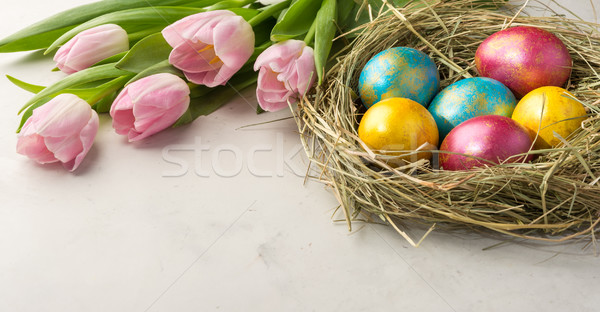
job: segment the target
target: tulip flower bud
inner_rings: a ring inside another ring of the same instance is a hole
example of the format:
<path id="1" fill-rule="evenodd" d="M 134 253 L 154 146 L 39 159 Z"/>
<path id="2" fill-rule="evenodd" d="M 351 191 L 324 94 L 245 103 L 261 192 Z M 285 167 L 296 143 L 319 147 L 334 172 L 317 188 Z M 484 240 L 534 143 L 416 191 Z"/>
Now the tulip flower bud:
<path id="1" fill-rule="evenodd" d="M 93 110 L 87 102 L 72 94 L 60 94 L 45 104 L 33 110 L 32 116 L 26 122 L 17 137 L 17 152 L 26 156 L 41 164 L 57 162 L 61 162 L 65 168 L 71 171 L 75 170 L 80 164 L 90 149 L 98 130 L 99 120 L 97 113 Z"/>
<path id="2" fill-rule="evenodd" d="M 241 17 L 229 11 L 223 10 L 216 10 L 197 14 L 186 17 L 167 27 L 161 32 L 170 46 L 174 48 L 169 57 L 169 62 L 175 67 L 183 71 L 187 79 L 196 84 L 212 87 L 225 84 L 245 63 L 250 57 L 254 50 L 254 33 L 250 24 Z"/>
<path id="3" fill-rule="evenodd" d="M 54 60 L 61 71 L 70 74 L 80 71 L 89 67 L 100 61 L 129 49 L 129 42 L 127 32 L 119 26 L 114 24 L 106 24 L 83 31 L 74 37 L 60 48 L 54 56 Z"/>
<path id="4" fill-rule="evenodd" d="M 152 135 L 174 124 L 188 109 L 190 101 L 190 89 L 184 80 L 173 74 L 163 73 L 146 77 L 136 81 L 125 87 L 112 104 L 110 114 L 113 119 L 113 127 L 119 135 L 127 135 L 130 142 L 140 140 Z"/>
<path id="5" fill-rule="evenodd" d="M 289 40 L 275 44 L 268 48 L 259 55 L 254 65 L 254 70 L 260 70 L 259 73 L 256 93 L 259 104 L 264 111 L 276 111 L 288 107 L 288 102 L 291 104 L 296 103 L 299 97 L 304 96 L 311 87 L 314 82 L 316 74 L 313 49 L 300 40 Z"/>

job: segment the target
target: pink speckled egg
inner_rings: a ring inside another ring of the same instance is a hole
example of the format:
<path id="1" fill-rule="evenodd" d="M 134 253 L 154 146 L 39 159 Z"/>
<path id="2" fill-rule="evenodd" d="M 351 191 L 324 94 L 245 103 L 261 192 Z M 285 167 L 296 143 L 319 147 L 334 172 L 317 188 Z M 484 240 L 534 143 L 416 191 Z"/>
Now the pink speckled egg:
<path id="1" fill-rule="evenodd" d="M 481 43 L 476 52 L 475 61 L 478 72 L 481 76 L 496 79 L 505 85 L 514 93 L 517 98 L 521 98 L 531 91 L 543 86 L 563 86 L 569 78 L 572 66 L 572 60 L 566 47 L 562 41 L 552 33 L 539 28 L 527 26 L 520 26 L 506 29 L 493 34 Z"/>
<path id="2" fill-rule="evenodd" d="M 510 157 L 528 152 L 532 145 L 531 139 L 526 128 L 510 118 L 504 116 L 494 115 L 484 115 L 467 120 L 456 127 L 446 136 L 440 147 L 440 151 L 445 152 L 457 153 L 458 154 L 440 153 L 439 164 L 445 170 L 466 170 L 485 165 L 490 165 L 490 163 L 476 159 L 480 158 L 496 164 L 503 162 L 515 162 L 524 161 L 523 157 Z M 528 161 L 532 158 L 529 156 L 524 160 Z"/>

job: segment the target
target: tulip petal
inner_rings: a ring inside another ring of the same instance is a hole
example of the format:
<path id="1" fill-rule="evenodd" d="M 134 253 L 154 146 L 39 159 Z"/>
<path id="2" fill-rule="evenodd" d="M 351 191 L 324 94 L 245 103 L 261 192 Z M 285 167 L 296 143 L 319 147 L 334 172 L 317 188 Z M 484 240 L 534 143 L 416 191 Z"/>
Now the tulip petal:
<path id="1" fill-rule="evenodd" d="M 263 66 L 259 72 L 259 80 L 258 87 L 266 92 L 277 92 L 286 91 L 284 83 L 278 79 L 278 74 L 275 72 Z"/>
<path id="2" fill-rule="evenodd" d="M 71 165 L 71 162 L 63 164 L 68 170 L 73 171 L 78 168 L 81 163 L 91 148 L 93 144 L 96 135 L 99 127 L 99 119 L 98 115 L 96 111 L 92 110 L 92 115 L 88 123 L 82 130 L 80 133 L 79 138 L 82 145 L 83 149 L 76 157 Z"/>
<path id="3" fill-rule="evenodd" d="M 35 116 L 31 116 L 36 125 L 36 132 L 45 137 L 63 137 L 71 135 L 78 132 L 88 122 L 90 108 L 89 104 L 73 94 L 60 94 L 50 101 L 34 110 Z"/>
<path id="4" fill-rule="evenodd" d="M 212 77 L 213 82 L 211 83 L 208 81 L 206 81 L 208 87 L 220 85 L 225 85 L 229 79 L 242 67 L 234 67 L 223 65 L 217 73 L 216 72 L 213 79 Z M 205 80 L 209 80 L 206 77 Z M 210 76 L 210 73 L 209 75 L 206 76 Z"/>
<path id="5" fill-rule="evenodd" d="M 307 46 L 303 41 L 295 40 L 288 40 L 276 44 L 270 47 L 258 56 L 254 66 L 255 70 L 260 69 L 259 73 L 257 91 L 257 97 L 260 107 L 267 111 L 274 111 L 282 109 L 286 107 L 290 104 L 296 103 L 300 96 L 305 95 L 312 85 L 315 79 L 314 54 L 312 48 Z"/>
<path id="6" fill-rule="evenodd" d="M 231 68 L 236 68 L 239 70 L 251 56 L 254 50 L 255 37 L 251 26 L 241 16 L 236 16 L 221 20 L 223 21 L 215 26 L 213 34 L 215 51 L 216 55 L 220 58 L 225 65 Z"/>
<path id="7" fill-rule="evenodd" d="M 282 82 L 277 79 L 277 74 L 263 66 L 259 72 L 259 76 L 257 88 L 257 97 L 260 107 L 266 111 L 276 111 L 284 108 L 288 106 L 287 101 L 289 97 L 293 93 L 287 90 Z"/>
<path id="8" fill-rule="evenodd" d="M 117 98 L 111 109 L 111 115 L 113 118 L 113 127 L 118 134 L 124 135 L 128 136 L 129 141 L 135 141 L 143 139 L 156 133 L 172 125 L 188 109 L 190 100 L 189 96 L 190 92 L 188 85 L 184 80 L 172 74 L 162 73 L 143 78 L 127 86 Z"/>
<path id="9" fill-rule="evenodd" d="M 174 48 L 186 42 L 191 38 L 197 37 L 200 30 L 204 28 L 206 24 L 222 19 L 223 17 L 236 15 L 233 12 L 225 10 L 216 10 L 212 11 L 204 12 L 188 16 L 164 28 L 162 32 L 163 36 L 167 42 Z M 213 43 L 205 40 L 201 41 L 211 44 Z M 208 40 L 212 41 L 212 37 Z M 209 38 L 201 38 L 205 39 Z"/>
<path id="10" fill-rule="evenodd" d="M 129 42 L 127 32 L 119 26 L 114 24 L 106 24 L 83 31 L 63 45 L 55 54 L 54 58 L 58 68 L 65 73 L 70 74 L 85 69 L 98 62 L 106 58 L 128 50 L 129 48 Z"/>
<path id="11" fill-rule="evenodd" d="M 265 96 L 269 93 L 265 93 L 263 90 L 257 89 L 257 97 L 259 104 L 263 110 L 271 112 L 274 112 L 285 108 L 288 107 L 287 101 L 270 101 L 265 98 Z"/>
<path id="12" fill-rule="evenodd" d="M 205 85 L 204 80 L 208 72 L 193 73 L 189 72 L 184 72 L 186 79 L 195 84 L 200 85 Z M 209 87 L 213 87 L 217 85 L 211 86 L 212 85 L 207 85 Z"/>
<path id="13" fill-rule="evenodd" d="M 254 68 L 256 70 L 263 66 L 268 66 L 277 72 L 282 72 L 286 66 L 288 66 L 291 59 L 295 59 L 301 54 L 303 49 L 306 45 L 303 41 L 297 40 L 288 40 L 276 44 L 268 48 L 260 54 L 255 63 Z"/>
<path id="14" fill-rule="evenodd" d="M 313 49 L 309 47 L 305 47 L 302 54 L 296 62 L 297 74 L 298 80 L 295 86 L 296 91 L 301 95 L 305 95 L 312 86 L 316 78 L 316 69 L 314 63 L 314 53 Z"/>
<path id="15" fill-rule="evenodd" d="M 129 86 L 129 92 L 133 105 L 133 114 L 135 117 L 135 127 L 137 131 L 143 131 L 141 120 L 148 119 L 153 119 L 159 116 L 167 114 L 174 109 L 177 110 L 181 104 L 178 99 L 189 99 L 190 90 L 185 81 L 174 75 L 168 74 L 159 74 L 147 77 Z"/>
<path id="16" fill-rule="evenodd" d="M 183 43 L 172 51 L 169 57 L 169 62 L 179 69 L 185 72 L 198 73 L 209 71 L 217 70 L 222 66 L 223 62 L 211 63 L 211 62 L 216 56 L 214 49 L 210 48 L 205 50 L 208 45 L 203 43 Z"/>
<path id="17" fill-rule="evenodd" d="M 81 38 L 74 44 L 65 58 L 64 63 L 68 67 L 79 71 L 87 68 L 99 61 L 129 49 L 127 34 L 123 29 L 112 29 L 99 33 L 91 34 Z M 116 40 L 120 38 L 122 40 Z"/>
<path id="18" fill-rule="evenodd" d="M 193 83 L 213 87 L 226 84 L 229 79 L 245 64 L 254 51 L 254 33 L 250 24 L 241 17 L 229 11 L 223 10 L 219 10 L 191 15 L 169 26 L 163 30 L 163 35 L 169 44 L 174 48 L 169 57 L 169 62 L 175 67 L 183 71 L 187 79 Z"/>
<path id="19" fill-rule="evenodd" d="M 153 122 L 142 126 L 146 127 L 142 133 L 136 131 L 132 131 L 128 133 L 128 138 L 130 142 L 134 141 L 138 141 L 157 133 L 167 128 L 175 123 L 185 112 L 189 106 L 190 99 L 188 97 L 181 99 L 175 106 L 174 104 L 172 109 L 165 111 L 163 115 L 159 118 L 153 120 Z M 135 129 L 138 129 L 137 124 Z"/>
<path id="20" fill-rule="evenodd" d="M 129 96 L 128 87 L 126 87 L 117 97 L 113 102 L 110 111 L 110 115 L 113 119 L 112 124 L 113 127 L 118 134 L 124 135 L 128 133 L 129 129 L 133 126 L 135 119 L 133 115 L 133 103 Z"/>
<path id="21" fill-rule="evenodd" d="M 27 121 L 18 135 L 17 148 L 18 153 L 25 155 L 39 163 L 48 163 L 60 161 L 68 169 L 72 171 L 78 167 L 92 145 L 98 129 L 98 117 L 96 112 L 92 110 L 88 103 L 72 94 L 60 94 L 45 104 L 33 110 L 32 116 Z"/>
<path id="22" fill-rule="evenodd" d="M 75 170 L 81 162 L 89 150 L 92 144 L 97 132 L 99 124 L 98 116 L 96 112 L 90 109 L 86 118 L 86 124 L 82 127 L 78 128 L 78 131 L 72 135 L 60 137 L 45 137 L 45 144 L 50 152 L 51 151 L 57 159 L 61 161 L 66 168 L 71 171 Z"/>
<path id="23" fill-rule="evenodd" d="M 44 142 L 44 138 L 36 133 L 31 135 L 18 137 L 17 146 L 17 153 L 27 156 L 31 159 L 41 164 L 57 162 L 59 160 L 54 157 L 53 153 L 48 150 Z"/>

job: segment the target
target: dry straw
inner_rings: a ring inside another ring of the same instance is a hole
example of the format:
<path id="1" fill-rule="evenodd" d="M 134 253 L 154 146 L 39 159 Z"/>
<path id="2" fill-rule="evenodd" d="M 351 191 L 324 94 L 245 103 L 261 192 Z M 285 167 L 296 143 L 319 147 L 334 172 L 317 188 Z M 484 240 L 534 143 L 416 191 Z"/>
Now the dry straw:
<path id="1" fill-rule="evenodd" d="M 598 25 L 580 20 L 568 20 L 561 16 L 531 17 L 502 7 L 469 0 L 416 2 L 402 8 L 395 8 L 387 4 L 376 19 L 356 30 L 346 49 L 337 55 L 337 64 L 328 71 L 325 82 L 310 99 L 301 102 L 297 119 L 303 143 L 312 162 L 318 169 L 315 177 L 332 188 L 346 217 L 349 228 L 360 215 L 377 215 L 391 224 L 413 245 L 419 245 L 396 225 L 400 221 L 423 224 L 429 227 L 456 228 L 476 230 L 488 229 L 515 237 L 556 242 L 585 237 L 593 240 L 600 221 L 600 63 L 600 33 Z M 438 65 L 443 87 L 463 78 L 477 76 L 474 66 L 474 54 L 479 44 L 488 36 L 508 26 L 530 25 L 551 31 L 566 44 L 574 61 L 572 75 L 567 87 L 586 107 L 590 116 L 575 134 L 563 140 L 563 145 L 551 150 L 537 151 L 541 156 L 534 163 L 504 164 L 468 171 L 455 172 L 436 170 L 429 161 L 420 161 L 401 168 L 393 168 L 385 163 L 391 157 L 380 151 L 369 150 L 357 136 L 357 125 L 364 110 L 355 102 L 358 79 L 361 69 L 372 56 L 385 49 L 397 46 L 413 47 L 430 55 Z M 345 36 L 337 40 L 350 40 Z"/>

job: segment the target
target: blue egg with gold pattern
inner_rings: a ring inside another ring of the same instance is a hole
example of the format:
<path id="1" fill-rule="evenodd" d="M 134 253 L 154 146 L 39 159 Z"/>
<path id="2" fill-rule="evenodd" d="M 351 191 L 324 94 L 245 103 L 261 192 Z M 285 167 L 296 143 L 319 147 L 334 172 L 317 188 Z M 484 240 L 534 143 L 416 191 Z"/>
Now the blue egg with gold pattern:
<path id="1" fill-rule="evenodd" d="M 419 103 L 426 108 L 438 91 L 439 87 L 439 74 L 436 66 L 432 59 L 424 53 L 415 49 L 406 47 L 395 47 L 383 51 L 377 54 L 369 60 L 361 72 L 359 80 L 359 91 L 362 102 L 368 108 L 380 101 L 390 98 L 397 97 L 410 99 Z"/>
<path id="2" fill-rule="evenodd" d="M 498 81 L 490 78 L 478 77 L 460 80 L 443 89 L 433 100 L 428 109 L 434 118 L 436 122 L 439 132 L 440 141 L 442 141 L 450 131 L 461 123 L 472 118 L 485 115 L 498 115 L 505 116 L 510 118 L 517 103 L 514 95 L 508 88 Z"/>

